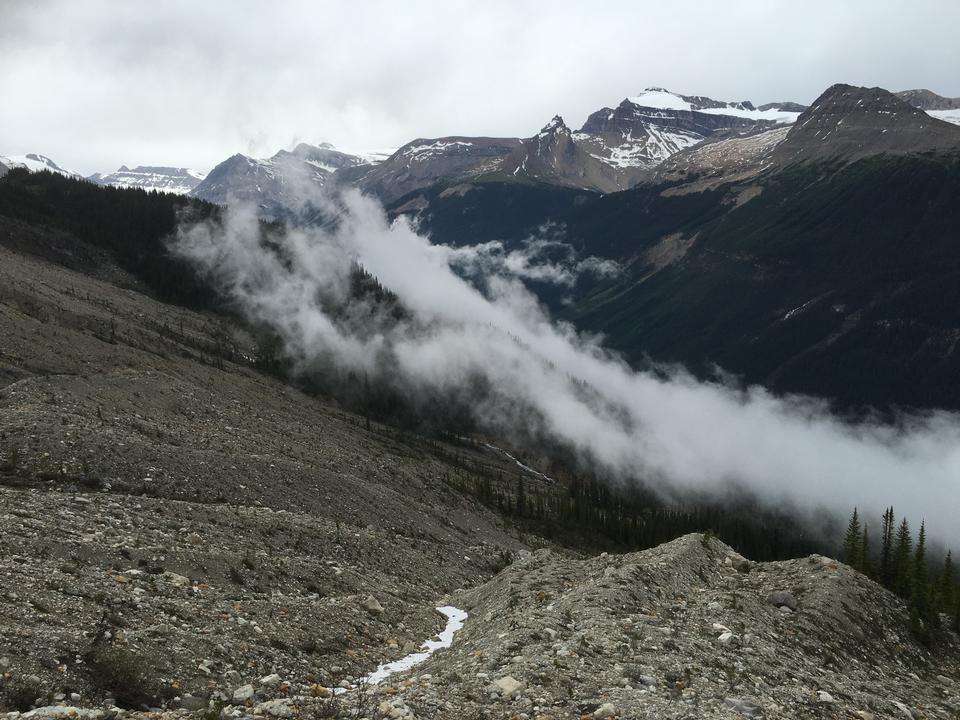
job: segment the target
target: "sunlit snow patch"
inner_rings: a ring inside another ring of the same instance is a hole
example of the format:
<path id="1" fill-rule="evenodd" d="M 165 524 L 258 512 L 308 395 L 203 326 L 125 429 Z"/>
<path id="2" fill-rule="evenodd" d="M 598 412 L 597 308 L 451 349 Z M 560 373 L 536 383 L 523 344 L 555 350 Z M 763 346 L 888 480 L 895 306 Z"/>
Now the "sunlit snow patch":
<path id="1" fill-rule="evenodd" d="M 437 650 L 450 647 L 455 633 L 462 628 L 468 616 L 467 612 L 452 606 L 443 606 L 436 609 L 448 618 L 447 624 L 443 631 L 433 639 L 429 639 L 422 644 L 419 652 L 408 655 L 394 662 L 382 664 L 373 672 L 359 679 L 358 685 L 376 685 L 395 673 L 405 671 L 422 663 L 426 660 Z M 347 692 L 347 688 L 336 688 L 333 694 L 341 694 Z"/>

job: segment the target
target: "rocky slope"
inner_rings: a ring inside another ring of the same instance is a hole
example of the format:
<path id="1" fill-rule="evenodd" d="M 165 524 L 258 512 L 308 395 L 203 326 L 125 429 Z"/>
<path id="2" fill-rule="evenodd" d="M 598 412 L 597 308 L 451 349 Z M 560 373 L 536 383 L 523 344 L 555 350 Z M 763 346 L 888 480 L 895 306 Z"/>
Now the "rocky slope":
<path id="1" fill-rule="evenodd" d="M 83 706 L 100 706 L 107 696 L 126 706 L 192 703 L 187 694 L 206 699 L 219 687 L 229 691 L 253 678 L 281 672 L 285 679 L 328 687 L 401 655 L 404 646 L 424 640 L 443 625 L 433 609 L 445 593 L 486 580 L 512 551 L 537 545 L 521 539 L 509 523 L 451 487 L 451 480 L 479 462 L 511 477 L 522 470 L 495 452 L 441 444 L 368 423 L 255 371 L 251 337 L 225 317 L 202 314 L 159 303 L 105 255 L 70 236 L 0 218 L 0 561 L 0 710 L 25 709 L 78 695 Z"/>
<path id="2" fill-rule="evenodd" d="M 166 167 L 158 166 L 137 166 L 132 169 L 122 165 L 117 171 L 107 174 L 96 173 L 87 179 L 102 185 L 113 187 L 132 187 L 150 191 L 167 192 L 177 194 L 188 194 L 207 177 L 201 172 L 187 168 Z"/>

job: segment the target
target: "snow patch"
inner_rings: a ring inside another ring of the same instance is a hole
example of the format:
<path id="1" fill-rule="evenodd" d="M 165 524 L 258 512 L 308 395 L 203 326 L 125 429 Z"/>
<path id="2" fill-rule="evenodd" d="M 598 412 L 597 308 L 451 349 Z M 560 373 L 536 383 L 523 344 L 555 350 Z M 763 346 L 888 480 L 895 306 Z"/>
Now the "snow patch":
<path id="1" fill-rule="evenodd" d="M 377 669 L 359 680 L 357 685 L 376 685 L 395 673 L 406 671 L 426 661 L 434 652 L 451 646 L 455 633 L 461 629 L 468 616 L 467 612 L 452 606 L 442 606 L 435 609 L 448 618 L 446 628 L 434 638 L 426 640 L 421 646 L 421 650 L 406 656 L 396 661 L 379 665 Z M 347 688 L 338 688 L 333 691 L 335 695 L 347 692 Z"/>

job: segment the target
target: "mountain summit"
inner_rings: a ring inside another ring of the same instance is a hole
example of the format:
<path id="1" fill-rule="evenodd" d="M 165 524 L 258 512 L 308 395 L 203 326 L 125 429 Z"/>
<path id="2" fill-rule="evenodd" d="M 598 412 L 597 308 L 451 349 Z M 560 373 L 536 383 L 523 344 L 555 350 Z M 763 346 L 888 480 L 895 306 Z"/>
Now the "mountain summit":
<path id="1" fill-rule="evenodd" d="M 897 154 L 960 149 L 960 128 L 931 116 L 884 89 L 837 84 L 827 89 L 797 120 L 784 142 L 777 147 L 776 154 L 781 162 L 822 160 L 840 157 L 849 160 L 885 153 Z"/>

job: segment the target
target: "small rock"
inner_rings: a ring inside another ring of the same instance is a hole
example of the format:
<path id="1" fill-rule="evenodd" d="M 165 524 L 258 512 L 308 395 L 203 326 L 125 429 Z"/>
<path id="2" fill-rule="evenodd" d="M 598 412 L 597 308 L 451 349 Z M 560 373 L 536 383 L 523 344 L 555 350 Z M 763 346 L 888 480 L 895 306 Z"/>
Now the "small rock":
<path id="1" fill-rule="evenodd" d="M 233 702 L 237 704 L 244 704 L 254 696 L 255 691 L 252 684 L 247 684 L 237 688 L 233 691 L 232 698 Z"/>
<path id="2" fill-rule="evenodd" d="M 718 638 L 718 642 L 724 645 L 738 646 L 740 644 L 740 640 L 739 636 L 729 631 L 728 631 L 721 634 Z"/>
<path id="3" fill-rule="evenodd" d="M 611 703 L 604 703 L 593 712 L 593 717 L 599 720 L 607 719 L 616 717 L 617 714 L 615 706 Z"/>
<path id="4" fill-rule="evenodd" d="M 898 701 L 892 701 L 892 704 L 899 710 L 903 717 L 907 720 L 914 720 L 914 715 L 912 711 L 903 703 Z"/>
<path id="5" fill-rule="evenodd" d="M 829 704 L 834 702 L 834 698 L 830 693 L 826 691 L 821 690 L 817 692 L 818 702 L 822 703 Z"/>
<path id="6" fill-rule="evenodd" d="M 281 677 L 277 674 L 271 674 L 260 678 L 259 682 L 261 686 L 268 687 L 273 687 L 279 685 L 281 682 Z"/>
<path id="7" fill-rule="evenodd" d="M 294 713 L 290 700 L 281 698 L 267 701 L 256 705 L 253 709 L 254 714 L 263 715 L 280 718 L 292 717 Z"/>
<path id="8" fill-rule="evenodd" d="M 745 697 L 746 698 L 729 697 L 724 700 L 726 705 L 736 712 L 751 718 L 761 718 L 763 714 L 762 708 L 756 701 L 751 698 Z"/>
<path id="9" fill-rule="evenodd" d="M 777 607 L 787 607 L 792 611 L 796 611 L 798 606 L 797 600 L 795 598 L 790 592 L 784 591 L 775 591 L 768 595 L 767 600 L 769 603 Z"/>
<path id="10" fill-rule="evenodd" d="M 189 694 L 185 694 L 180 701 L 180 707 L 190 711 L 197 711 L 206 709 L 208 705 L 208 700 L 204 697 L 200 696 L 196 696 Z"/>
<path id="11" fill-rule="evenodd" d="M 507 699 L 511 699 L 523 690 L 525 686 L 523 682 L 519 681 L 513 677 L 508 675 L 500 678 L 494 681 L 491 686 L 491 690 L 500 694 Z"/>
<path id="12" fill-rule="evenodd" d="M 189 578 L 169 571 L 168 571 L 163 574 L 165 579 L 175 585 L 183 587 L 187 587 L 192 584 Z"/>
<path id="13" fill-rule="evenodd" d="M 363 605 L 366 610 L 372 614 L 383 614 L 384 609 L 380 602 L 372 595 L 368 595 L 363 601 Z"/>
<path id="14" fill-rule="evenodd" d="M 226 683 L 233 686 L 239 686 L 242 682 L 242 677 L 238 671 L 234 670 L 229 670 L 224 673 L 224 679 Z"/>

